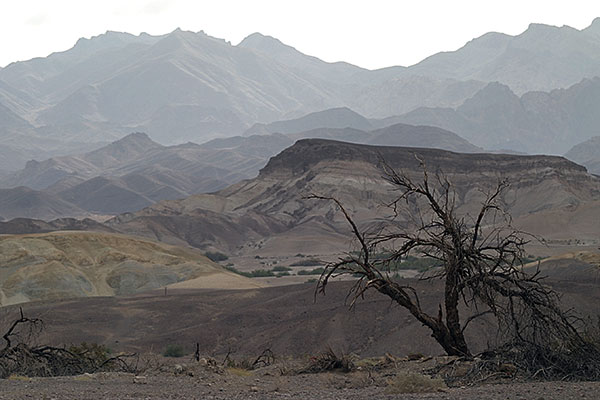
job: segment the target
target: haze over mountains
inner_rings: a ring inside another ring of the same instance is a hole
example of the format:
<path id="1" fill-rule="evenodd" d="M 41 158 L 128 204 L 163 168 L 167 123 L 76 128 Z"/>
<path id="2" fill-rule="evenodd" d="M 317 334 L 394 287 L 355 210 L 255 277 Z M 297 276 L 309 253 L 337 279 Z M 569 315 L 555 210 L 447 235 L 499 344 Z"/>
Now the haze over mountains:
<path id="1" fill-rule="evenodd" d="M 216 190 L 250 176 L 263 165 L 264 157 L 254 157 L 249 146 L 238 151 L 229 148 L 226 155 L 191 143 L 168 147 L 158 144 L 142 133 L 135 133 L 97 150 L 79 155 L 52 158 L 41 162 L 29 161 L 24 169 L 8 175 L 4 180 L 0 180 L 0 187 L 13 188 L 1 190 L 5 197 L 12 196 L 13 202 L 4 202 L 0 209 L 0 216 L 8 219 L 20 216 L 47 219 L 65 216 L 82 216 L 88 214 L 112 214 L 140 209 L 157 201 L 184 197 L 194 193 L 208 192 Z M 58 204 L 49 209 L 33 204 L 31 198 L 45 198 L 46 204 L 52 200 Z"/>
<path id="2" fill-rule="evenodd" d="M 25 301 L 37 298 L 25 292 L 26 286 L 45 293 L 36 280 L 56 268 L 75 289 L 63 295 L 110 295 L 125 293 L 105 279 L 115 266 L 123 283 L 143 290 L 198 276 L 188 264 L 194 255 L 187 255 L 174 276 L 163 256 L 171 250 L 152 248 L 160 254 L 137 264 L 121 265 L 147 251 L 150 242 L 126 240 L 136 251 L 116 247 L 117 234 L 141 236 L 169 244 L 221 251 L 236 257 L 277 256 L 303 253 L 332 255 L 349 249 L 347 224 L 331 202 L 306 199 L 312 193 L 339 198 L 363 227 L 389 216 L 383 205 L 395 196 L 381 171 L 381 160 L 419 180 L 422 175 L 421 159 L 432 172 L 443 171 L 457 189 L 457 212 L 473 212 L 480 204 L 483 194 L 504 177 L 512 184 L 502 198 L 518 227 L 545 237 L 558 246 L 573 242 L 597 247 L 600 233 L 600 177 L 598 130 L 600 123 L 600 18 L 584 31 L 533 24 L 521 35 L 486 34 L 454 52 L 436 54 L 411 67 L 393 67 L 371 71 L 345 63 L 328 63 L 300 52 L 274 38 L 254 33 L 235 46 L 203 34 L 178 30 L 159 37 L 112 32 L 80 41 L 70 50 L 0 68 L 0 233 L 20 235 L 2 241 L 10 268 L 3 273 L 15 282 L 16 288 L 0 287 L 0 301 Z M 567 156 L 495 154 L 504 152 L 565 154 Z M 79 247 L 87 256 L 73 261 L 70 253 Z M 102 242 L 106 252 L 90 251 L 91 242 Z M 100 271 L 101 279 L 89 278 L 87 268 Z"/>
<path id="3" fill-rule="evenodd" d="M 575 146 L 568 152 L 564 155 L 569 159 L 574 161 L 584 166 L 592 173 L 600 175 L 600 136 L 595 136 L 590 139 Z"/>
<path id="4" fill-rule="evenodd" d="M 93 214 L 110 215 L 137 210 L 162 200 L 182 198 L 194 194 L 216 191 L 244 179 L 255 177 L 268 159 L 293 144 L 295 140 L 305 138 L 321 138 L 340 139 L 357 143 L 439 148 L 462 152 L 478 152 L 482 150 L 454 134 L 439 128 L 398 124 L 365 132 L 354 128 L 322 128 L 296 132 L 302 129 L 317 126 L 372 126 L 383 125 L 382 121 L 371 122 L 348 109 L 332 109 L 293 120 L 266 125 L 262 128 L 266 133 L 273 125 L 286 134 L 274 133 L 265 135 L 216 139 L 200 145 L 190 143 L 172 146 L 163 146 L 151 140 L 145 133 L 134 133 L 97 150 L 74 156 L 55 157 L 41 162 L 29 161 L 25 168 L 0 179 L 0 195 L 5 201 L 0 204 L 0 217 L 7 220 L 17 217 L 48 219 L 63 217 L 80 217 Z"/>
<path id="5" fill-rule="evenodd" d="M 436 54 L 411 67 L 394 67 L 371 71 L 345 63 L 328 63 L 301 53 L 271 37 L 253 34 L 236 46 L 204 34 L 178 30 L 162 36 L 139 35 L 111 32 L 89 39 L 81 39 L 71 50 L 23 62 L 14 63 L 0 70 L 0 170 L 13 171 L 22 168 L 27 160 L 34 158 L 40 161 L 51 156 L 81 153 L 123 137 L 133 131 L 144 131 L 154 140 L 163 144 L 207 141 L 212 138 L 240 135 L 256 123 L 266 124 L 336 107 L 348 107 L 368 118 L 384 118 L 406 114 L 421 107 L 437 108 L 433 111 L 420 111 L 395 121 L 443 127 L 484 148 L 507 148 L 520 151 L 564 153 L 574 145 L 590 138 L 589 126 L 595 122 L 587 111 L 595 110 L 594 77 L 600 75 L 600 20 L 596 20 L 584 30 L 533 24 L 517 37 L 492 32 L 473 40 L 457 51 Z M 495 119 L 469 104 L 480 100 L 499 116 Z M 549 129 L 546 148 L 536 148 L 540 134 Z M 515 95 L 509 93 L 487 84 L 496 81 L 508 86 Z M 474 118 L 473 112 L 485 114 L 481 119 Z M 590 108 L 573 112 L 581 104 Z M 554 116 L 553 120 L 544 123 L 544 116 Z M 589 116 L 578 125 L 573 121 Z M 572 87 L 566 92 L 554 89 Z"/>
<path id="6" fill-rule="evenodd" d="M 559 27 L 532 23 L 522 34 L 515 36 L 494 32 L 487 33 L 469 42 L 458 51 L 438 53 L 411 67 L 411 72 L 428 76 L 436 76 L 461 80 L 472 79 L 485 82 L 497 81 L 507 85 L 518 95 L 531 91 L 548 91 L 558 88 L 566 88 L 586 78 L 600 75 L 600 18 L 595 18 L 589 27 L 579 30 L 566 26 Z"/>
<path id="7" fill-rule="evenodd" d="M 459 133 L 464 138 L 479 146 L 489 149 L 509 149 L 527 153 L 548 154 L 564 154 L 573 146 L 596 135 L 600 124 L 600 77 L 586 79 L 566 89 L 556 89 L 549 92 L 528 92 L 519 97 L 507 86 L 497 83 L 490 83 L 461 105 L 455 109 L 445 108 L 420 108 L 396 118 L 396 120 L 411 124 L 420 124 L 436 126 Z"/>

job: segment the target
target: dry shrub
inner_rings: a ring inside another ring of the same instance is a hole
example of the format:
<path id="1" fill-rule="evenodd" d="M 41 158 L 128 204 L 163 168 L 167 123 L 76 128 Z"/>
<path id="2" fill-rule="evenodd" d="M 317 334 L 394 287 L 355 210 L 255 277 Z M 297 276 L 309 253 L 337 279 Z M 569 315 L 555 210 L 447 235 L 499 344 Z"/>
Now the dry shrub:
<path id="1" fill-rule="evenodd" d="M 265 349 L 258 357 L 250 358 L 245 358 L 240 360 L 236 360 L 231 357 L 231 353 L 227 354 L 223 362 L 223 366 L 229 369 L 236 369 L 249 371 L 268 366 L 275 362 L 275 357 L 273 352 L 269 349 Z"/>
<path id="2" fill-rule="evenodd" d="M 163 351 L 163 356 L 168 357 L 172 357 L 176 358 L 183 357 L 185 354 L 183 346 L 176 344 L 168 344 L 164 352 Z"/>
<path id="3" fill-rule="evenodd" d="M 247 369 L 242 368 L 228 367 L 226 370 L 229 374 L 242 377 L 246 377 L 252 375 L 252 371 Z"/>
<path id="4" fill-rule="evenodd" d="M 388 385 L 385 392 L 392 394 L 413 393 L 427 393 L 444 391 L 447 387 L 443 380 L 438 378 L 433 378 L 425 375 L 414 373 L 408 373 L 400 373 L 388 381 Z"/>
<path id="5" fill-rule="evenodd" d="M 0 354 L 0 378 L 5 378 L 12 375 L 31 376 L 55 376 L 74 375 L 104 371 L 118 371 L 135 372 L 135 366 L 127 362 L 126 358 L 134 355 L 121 355 L 109 358 L 104 356 L 98 357 L 93 354 L 84 354 L 72 352 L 66 349 L 48 346 L 31 347 L 22 343 L 7 349 Z"/>
<path id="6" fill-rule="evenodd" d="M 296 372 L 299 373 L 318 373 L 335 370 L 345 372 L 350 372 L 354 370 L 355 366 L 353 358 L 351 355 L 341 353 L 340 355 L 336 354 L 330 347 L 323 352 L 310 358 L 308 365 L 307 365 Z"/>
<path id="7" fill-rule="evenodd" d="M 6 378 L 12 376 L 50 376 L 73 375 L 103 371 L 115 370 L 131 372 L 135 372 L 137 365 L 130 364 L 126 359 L 135 355 L 118 355 L 114 357 L 109 357 L 108 349 L 102 345 L 81 343 L 81 345 L 68 348 L 54 347 L 45 345 L 33 346 L 29 344 L 35 335 L 40 332 L 44 323 L 39 319 L 25 317 L 21 308 L 19 318 L 14 321 L 2 337 L 5 343 L 4 347 L 0 349 L 0 378 Z"/>

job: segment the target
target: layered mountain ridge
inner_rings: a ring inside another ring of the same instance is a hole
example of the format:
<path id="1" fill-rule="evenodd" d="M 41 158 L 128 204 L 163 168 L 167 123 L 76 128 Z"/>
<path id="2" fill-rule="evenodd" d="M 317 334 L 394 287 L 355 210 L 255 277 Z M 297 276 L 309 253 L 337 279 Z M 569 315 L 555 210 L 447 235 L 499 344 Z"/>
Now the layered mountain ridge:
<path id="1" fill-rule="evenodd" d="M 295 131 L 305 128 L 315 126 L 311 121 L 333 120 L 341 126 L 351 125 L 356 121 L 367 120 L 347 109 L 342 114 L 352 118 L 338 118 L 340 109 L 333 109 L 298 119 L 274 124 L 284 132 L 295 132 L 291 134 L 272 133 L 262 136 L 234 137 L 214 140 L 200 145 L 190 143 L 173 146 L 163 146 L 153 141 L 145 133 L 134 133 L 97 150 L 75 156 L 56 157 L 41 162 L 29 161 L 24 169 L 0 179 L 0 187 L 11 188 L 4 191 L 7 198 L 9 194 L 19 199 L 18 203 L 9 202 L 0 207 L 0 215 L 5 219 L 20 217 L 51 219 L 64 216 L 79 217 L 92 214 L 111 215 L 137 210 L 162 200 L 183 198 L 192 194 L 216 191 L 241 180 L 255 177 L 270 157 L 293 144 L 295 140 L 308 137 L 342 139 L 359 143 L 424 147 L 435 147 L 464 152 L 477 152 L 481 150 L 453 133 L 432 127 L 398 124 L 370 131 L 347 128 L 342 129 L 324 128 L 300 132 Z M 27 197 L 40 197 L 62 205 L 53 208 L 35 207 L 40 201 L 30 202 Z M 25 191 L 14 187 L 26 186 L 35 190 Z"/>
<path id="2" fill-rule="evenodd" d="M 420 108 L 406 114 L 393 118 L 397 121 L 415 125 L 426 125 L 435 126 L 455 132 L 476 145 L 489 149 L 506 149 L 537 154 L 564 154 L 573 146 L 596 135 L 600 120 L 600 77 L 591 79 L 586 79 L 566 89 L 558 89 L 547 92 L 528 92 L 519 97 L 508 86 L 495 82 L 489 84 L 455 109 L 447 108 Z"/>
<path id="3" fill-rule="evenodd" d="M 565 88 L 600 74 L 600 37 L 597 33 L 600 22 L 596 20 L 586 30 L 533 24 L 518 36 L 489 33 L 473 40 L 457 51 L 436 54 L 411 67 L 394 67 L 371 71 L 345 63 L 328 63 L 300 52 L 274 38 L 253 34 L 236 46 L 204 34 L 177 30 L 162 36 L 138 35 L 112 32 L 79 41 L 72 49 L 41 58 L 11 64 L 0 71 L 0 144 L 7 155 L 0 164 L 0 170 L 17 170 L 30 158 L 39 160 L 59 154 L 72 153 L 118 139 L 133 131 L 145 131 L 154 140 L 164 144 L 207 141 L 212 138 L 239 135 L 256 123 L 265 124 L 335 107 L 348 107 L 369 118 L 385 118 L 410 112 L 420 107 L 437 108 L 458 108 L 488 83 L 497 81 L 508 86 L 518 96 L 535 91 Z M 489 141 L 473 141 L 473 129 L 481 129 L 480 124 L 463 131 L 439 124 L 485 148 Z M 505 132 L 509 139 L 527 132 L 518 127 L 509 132 L 501 125 L 493 128 L 494 134 Z M 587 139 L 585 129 L 574 129 L 581 132 L 577 142 L 556 145 L 565 151 L 573 145 Z M 547 115 L 557 114 L 553 103 L 540 101 Z M 525 147 L 539 140 L 535 135 Z M 435 125 L 429 121 L 418 124 Z"/>
<path id="4" fill-rule="evenodd" d="M 517 220 L 559 210 L 567 217 L 583 212 L 591 219 L 597 219 L 600 202 L 600 179 L 587 173 L 585 168 L 560 157 L 493 154 L 461 154 L 434 149 L 370 146 L 317 139 L 301 140 L 271 159 L 256 179 L 244 181 L 212 194 L 196 195 L 180 200 L 162 202 L 132 214 L 125 214 L 107 222 L 113 229 L 173 243 L 186 243 L 198 247 L 214 247 L 230 251 L 247 252 L 258 242 L 263 243 L 261 251 L 303 251 L 297 247 L 319 249 L 325 252 L 347 247 L 348 233 L 346 222 L 332 203 L 306 199 L 310 194 L 337 197 L 363 225 L 385 217 L 390 212 L 381 206 L 394 199 L 393 187 L 382 177 L 381 160 L 416 179 L 422 179 L 421 159 L 430 172 L 441 171 L 453 184 L 457 192 L 457 211 L 461 213 L 475 212 L 485 193 L 494 187 L 500 179 L 508 179 L 511 185 L 503 198 L 510 212 Z M 592 227 L 581 234 L 587 240 L 593 240 L 597 228 Z M 532 232 L 538 234 L 560 234 L 560 228 L 553 231 Z M 237 226 L 236 235 L 231 232 L 232 226 Z"/>

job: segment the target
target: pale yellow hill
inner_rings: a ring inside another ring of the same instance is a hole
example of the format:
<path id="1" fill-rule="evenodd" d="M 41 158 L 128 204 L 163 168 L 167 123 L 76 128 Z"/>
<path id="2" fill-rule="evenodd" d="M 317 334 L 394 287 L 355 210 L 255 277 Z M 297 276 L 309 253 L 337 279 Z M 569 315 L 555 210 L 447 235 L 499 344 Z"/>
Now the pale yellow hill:
<path id="1" fill-rule="evenodd" d="M 185 287 L 241 289 L 260 287 L 259 283 L 227 271 L 211 261 L 196 250 L 162 244 L 123 235 L 89 232 L 64 231 L 40 234 L 16 235 L 0 235 L 0 306 L 36 300 L 94 296 L 108 296 L 134 293 L 191 280 Z"/>

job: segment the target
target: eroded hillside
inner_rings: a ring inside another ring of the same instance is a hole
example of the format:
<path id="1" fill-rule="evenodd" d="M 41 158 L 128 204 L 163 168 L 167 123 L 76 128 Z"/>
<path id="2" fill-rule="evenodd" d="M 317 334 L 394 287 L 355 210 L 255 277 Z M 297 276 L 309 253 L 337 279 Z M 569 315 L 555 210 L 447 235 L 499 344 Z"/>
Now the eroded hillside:
<path id="1" fill-rule="evenodd" d="M 78 297 L 123 295 L 158 288 L 193 278 L 196 288 L 252 288 L 261 286 L 250 280 L 226 271 L 195 250 L 175 247 L 116 234 L 65 231 L 40 234 L 0 236 L 0 306 L 36 300 L 45 300 Z"/>
<path id="2" fill-rule="evenodd" d="M 524 156 L 497 154 L 460 154 L 442 150 L 358 145 L 327 140 L 302 140 L 270 160 L 257 178 L 236 184 L 214 194 L 196 195 L 182 200 L 162 202 L 132 214 L 122 215 L 110 221 L 109 226 L 120 231 L 142 235 L 173 243 L 188 243 L 198 247 L 213 247 L 242 252 L 259 242 L 268 249 L 293 252 L 297 247 L 312 243 L 315 249 L 347 249 L 347 227 L 342 217 L 329 202 L 306 199 L 310 194 L 337 197 L 363 225 L 390 215 L 390 210 L 382 206 L 395 197 L 392 186 L 383 178 L 382 161 L 415 179 L 422 179 L 421 159 L 431 175 L 441 171 L 450 181 L 457 191 L 456 204 L 460 213 L 474 212 L 486 193 L 502 179 L 508 179 L 510 186 L 503 196 L 503 201 L 518 224 L 521 219 L 535 220 L 551 213 L 561 213 L 560 224 L 570 223 L 569 235 L 577 236 L 578 226 L 586 216 L 590 222 L 599 219 L 600 180 L 587 172 L 585 168 L 561 157 L 547 156 Z M 559 221 L 546 220 L 544 224 L 531 224 L 533 234 L 560 234 Z M 595 240 L 598 228 L 586 229 L 579 239 Z"/>

